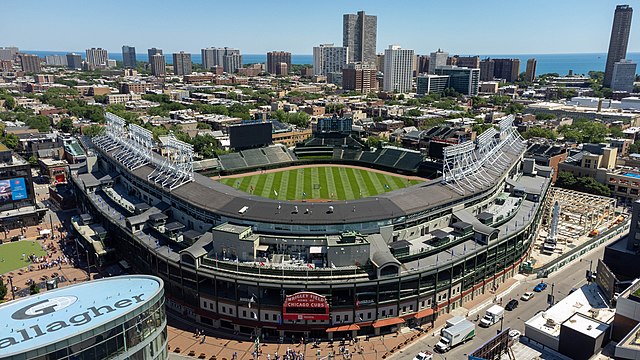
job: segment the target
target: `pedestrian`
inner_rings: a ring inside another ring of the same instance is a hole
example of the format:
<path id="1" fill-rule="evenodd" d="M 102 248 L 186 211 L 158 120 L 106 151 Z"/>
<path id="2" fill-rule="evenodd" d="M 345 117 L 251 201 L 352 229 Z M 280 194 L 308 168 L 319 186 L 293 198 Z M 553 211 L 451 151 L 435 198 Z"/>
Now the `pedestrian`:
<path id="1" fill-rule="evenodd" d="M 199 343 L 203 344 L 204 343 L 206 339 L 206 335 L 203 335 L 201 339 L 201 342 Z"/>

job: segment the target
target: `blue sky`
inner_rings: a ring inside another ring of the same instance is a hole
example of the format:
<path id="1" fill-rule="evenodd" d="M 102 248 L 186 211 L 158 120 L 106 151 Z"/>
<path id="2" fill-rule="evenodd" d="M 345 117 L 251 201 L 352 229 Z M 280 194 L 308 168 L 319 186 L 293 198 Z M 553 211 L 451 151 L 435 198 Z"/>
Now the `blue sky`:
<path id="1" fill-rule="evenodd" d="M 27 50 L 83 50 L 90 47 L 102 47 L 117 53 L 123 44 L 132 45 L 141 53 L 154 46 L 169 52 L 183 50 L 195 53 L 207 46 L 225 46 L 236 47 L 246 54 L 264 53 L 271 50 L 285 50 L 297 54 L 310 54 L 314 45 L 324 43 L 342 44 L 342 14 L 363 10 L 378 17 L 377 51 L 381 52 L 390 44 L 399 44 L 420 53 L 427 53 L 441 47 L 453 54 L 529 54 L 554 53 L 606 52 L 608 44 L 615 5 L 622 2 L 607 0 L 425 0 L 419 1 L 338 0 L 304 1 L 262 0 L 221 1 L 213 0 L 101 0 L 59 0 L 55 1 L 21 0 L 14 3 L 0 22 L 0 46 L 14 45 Z M 629 47 L 630 52 L 640 51 L 640 0 L 627 1 L 635 10 Z"/>

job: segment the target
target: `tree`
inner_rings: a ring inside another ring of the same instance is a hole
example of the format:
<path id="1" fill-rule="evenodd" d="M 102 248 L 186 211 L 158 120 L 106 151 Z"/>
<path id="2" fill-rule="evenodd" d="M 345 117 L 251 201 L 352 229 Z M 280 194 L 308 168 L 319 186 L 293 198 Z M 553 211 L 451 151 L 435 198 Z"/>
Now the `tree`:
<path id="1" fill-rule="evenodd" d="M 555 185 L 564 188 L 572 190 L 584 192 L 595 195 L 604 196 L 610 196 L 611 192 L 609 188 L 605 185 L 596 181 L 593 177 L 575 177 L 572 173 L 566 172 L 560 172 L 557 177 Z"/>
<path id="2" fill-rule="evenodd" d="M 58 128 L 62 131 L 66 133 L 70 133 L 73 132 L 74 128 L 73 126 L 73 122 L 70 118 L 66 118 L 64 119 L 58 123 Z"/>
<path id="3" fill-rule="evenodd" d="M 10 96 L 11 95 L 6 95 L 4 98 L 5 101 L 4 106 L 6 109 L 11 110 L 15 108 L 15 101 L 14 97 Z M 1 96 L 0 99 L 2 98 Z"/>
<path id="4" fill-rule="evenodd" d="M 92 124 L 92 125 L 83 128 L 82 131 L 83 134 L 89 137 L 93 137 L 103 135 L 105 132 L 105 128 L 102 126 L 96 124 Z"/>
<path id="5" fill-rule="evenodd" d="M 19 142 L 19 138 L 14 134 L 8 134 L 4 137 L 2 142 L 10 149 L 15 150 L 17 147 Z"/>
<path id="6" fill-rule="evenodd" d="M 49 132 L 50 130 L 50 120 L 46 116 L 38 115 L 36 116 L 28 117 L 24 124 L 33 129 L 37 129 L 39 131 L 43 133 Z"/>
<path id="7" fill-rule="evenodd" d="M 421 109 L 413 108 L 415 109 L 411 109 L 406 112 L 405 115 L 415 117 L 421 116 L 422 115 L 422 111 L 419 110 Z"/>
<path id="8" fill-rule="evenodd" d="M 36 166 L 38 165 L 38 161 L 37 157 L 33 156 L 32 156 L 30 157 L 29 157 L 28 161 L 31 166 Z"/>
<path id="9" fill-rule="evenodd" d="M 610 135 L 615 138 L 622 138 L 624 137 L 624 133 L 621 128 L 622 127 L 617 126 L 613 126 L 609 128 L 610 132 Z"/>
<path id="10" fill-rule="evenodd" d="M 522 135 L 525 139 L 536 138 L 544 138 L 554 140 L 558 137 L 554 130 L 538 127 L 529 127 Z"/>
<path id="11" fill-rule="evenodd" d="M 107 99 L 107 96 L 105 95 L 94 95 L 94 101 L 98 103 L 101 103 L 105 104 Z"/>
<path id="12" fill-rule="evenodd" d="M 30 289 L 30 293 L 31 295 L 38 294 L 40 291 L 40 289 L 38 285 L 34 282 L 32 282 L 29 289 Z"/>
<path id="13" fill-rule="evenodd" d="M 369 136 L 367 139 L 366 144 L 371 148 L 378 148 L 383 141 L 383 139 L 379 137 L 375 136 Z"/>

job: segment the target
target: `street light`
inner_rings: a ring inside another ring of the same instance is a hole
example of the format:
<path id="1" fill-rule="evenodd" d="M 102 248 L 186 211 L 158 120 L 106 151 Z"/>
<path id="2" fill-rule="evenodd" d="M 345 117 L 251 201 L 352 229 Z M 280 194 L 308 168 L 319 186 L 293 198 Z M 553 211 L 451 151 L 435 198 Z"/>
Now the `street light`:
<path id="1" fill-rule="evenodd" d="M 11 289 L 12 295 L 12 300 L 15 300 L 15 292 L 14 287 L 12 282 L 13 276 L 9 275 L 11 276 L 8 276 Z"/>

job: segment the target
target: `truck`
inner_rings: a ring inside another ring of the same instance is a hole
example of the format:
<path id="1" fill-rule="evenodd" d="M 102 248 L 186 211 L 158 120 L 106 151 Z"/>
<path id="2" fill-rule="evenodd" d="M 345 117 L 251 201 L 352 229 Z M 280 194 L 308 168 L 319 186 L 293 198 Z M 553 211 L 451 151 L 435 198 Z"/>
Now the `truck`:
<path id="1" fill-rule="evenodd" d="M 505 309 L 498 305 L 494 305 L 486 310 L 484 317 L 480 321 L 480 326 L 488 327 L 498 322 L 503 318 Z"/>
<path id="2" fill-rule="evenodd" d="M 461 322 L 466 320 L 465 317 L 461 316 L 454 316 L 446 321 L 445 327 L 441 329 L 440 334 L 441 336 L 442 334 L 442 332 L 444 329 L 452 327 Z"/>
<path id="3" fill-rule="evenodd" d="M 443 353 L 460 344 L 470 340 L 475 336 L 475 324 L 472 322 L 466 319 L 448 328 L 443 329 L 441 337 L 439 341 L 435 346 L 436 350 Z"/>

